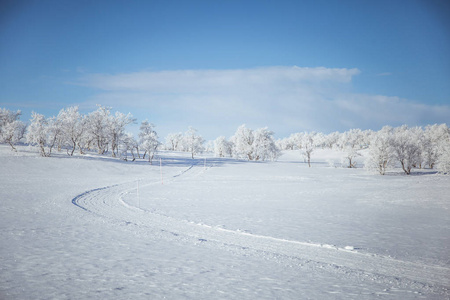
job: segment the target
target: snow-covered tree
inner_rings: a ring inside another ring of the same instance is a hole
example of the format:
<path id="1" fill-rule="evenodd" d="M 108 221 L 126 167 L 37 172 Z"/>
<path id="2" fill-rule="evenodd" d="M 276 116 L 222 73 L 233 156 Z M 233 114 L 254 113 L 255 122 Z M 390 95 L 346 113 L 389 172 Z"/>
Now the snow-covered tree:
<path id="1" fill-rule="evenodd" d="M 203 147 L 204 140 L 199 134 L 198 136 L 197 130 L 192 127 L 189 127 L 188 131 L 186 131 L 186 132 L 183 139 L 183 148 L 184 148 L 186 152 L 190 152 L 193 160 L 195 154 L 197 154 L 203 152 L 204 148 Z"/>
<path id="2" fill-rule="evenodd" d="M 345 153 L 341 159 L 342 166 L 346 166 L 348 168 L 356 168 L 356 158 L 362 155 L 357 151 L 357 149 L 349 147 L 347 147 Z"/>
<path id="3" fill-rule="evenodd" d="M 108 124 L 109 128 L 109 135 L 112 153 L 112 157 L 116 157 L 119 149 L 118 148 L 124 135 L 126 126 L 136 121 L 132 116 L 131 113 L 126 114 L 126 115 L 120 112 L 116 112 L 109 120 Z"/>
<path id="4" fill-rule="evenodd" d="M 155 130 L 154 129 L 155 126 L 151 123 L 148 122 L 148 120 L 144 120 L 143 122 L 142 120 L 140 127 L 139 140 L 140 148 L 144 150 L 145 151 L 143 157 L 144 159 L 146 154 L 148 155 L 148 159 L 151 165 L 155 154 L 157 153 L 158 147 L 161 144 L 158 140 L 158 136 Z"/>
<path id="5" fill-rule="evenodd" d="M 379 174 L 384 175 L 388 169 L 394 165 L 393 163 L 394 161 L 393 152 L 391 144 L 392 142 L 392 134 L 393 128 L 388 126 L 384 126 L 378 133 L 372 135 L 372 141 L 370 142 L 369 153 L 368 157 L 365 162 L 365 167 L 369 170 L 373 170 L 378 172 Z"/>
<path id="6" fill-rule="evenodd" d="M 267 126 L 266 128 L 262 128 L 255 130 L 253 134 L 254 138 L 253 143 L 253 154 L 254 160 L 258 161 L 259 160 L 263 161 L 268 160 L 276 160 L 280 155 L 280 151 L 276 145 L 273 139 L 273 132 L 268 130 Z"/>
<path id="7" fill-rule="evenodd" d="M 233 146 L 231 142 L 227 140 L 224 136 L 221 136 L 214 140 L 214 150 L 215 156 L 220 157 L 231 157 L 232 155 L 232 146 Z"/>
<path id="8" fill-rule="evenodd" d="M 182 150 L 183 134 L 181 133 L 171 133 L 167 135 L 165 139 L 165 149 L 174 151 L 178 151 Z"/>
<path id="9" fill-rule="evenodd" d="M 366 147 L 364 140 L 364 136 L 363 132 L 359 129 L 351 129 L 351 130 L 344 132 L 341 136 L 338 142 L 339 146 L 345 152 L 342 158 L 342 162 L 343 166 L 347 166 L 349 168 L 356 168 L 356 158 L 362 155 L 357 151 Z"/>
<path id="10" fill-rule="evenodd" d="M 315 140 L 314 140 L 316 133 L 314 132 L 310 132 L 312 133 L 307 133 L 303 134 L 301 143 L 303 150 L 303 154 L 308 163 L 308 166 L 311 167 L 311 156 L 316 147 Z"/>
<path id="11" fill-rule="evenodd" d="M 273 138 L 273 133 L 266 128 L 260 128 L 254 131 L 244 125 L 239 126 L 233 137 L 230 138 L 233 148 L 233 156 L 239 159 L 256 160 L 276 160 L 280 154 L 279 148 L 277 147 Z"/>
<path id="12" fill-rule="evenodd" d="M 289 137 L 277 140 L 276 143 L 277 147 L 282 150 L 294 150 L 295 144 L 292 138 L 292 135 Z"/>
<path id="13" fill-rule="evenodd" d="M 80 154 L 83 153 L 82 144 L 82 139 L 86 130 L 86 118 L 80 114 L 77 106 L 71 107 L 61 110 L 58 115 L 57 118 L 62 129 L 62 138 L 63 144 L 67 146 L 69 155 L 72 156 L 76 148 L 79 147 Z"/>
<path id="14" fill-rule="evenodd" d="M 48 156 L 50 156 L 53 148 L 57 145 L 61 144 L 63 139 L 63 129 L 62 125 L 61 120 L 55 117 L 52 117 L 47 119 L 47 138 Z"/>
<path id="15" fill-rule="evenodd" d="M 393 133 L 392 144 L 395 159 L 400 163 L 404 172 L 409 175 L 413 166 L 419 164 L 421 159 L 420 152 L 420 146 L 417 139 L 417 135 L 405 125 L 394 129 Z"/>
<path id="16" fill-rule="evenodd" d="M 326 135 L 325 139 L 324 146 L 330 149 L 331 149 L 334 147 L 336 147 L 337 143 L 340 138 L 340 133 L 338 132 L 333 132 L 327 135 Z"/>
<path id="17" fill-rule="evenodd" d="M 0 110 L 0 143 L 6 142 L 11 146 L 12 150 L 16 151 L 15 144 L 19 142 L 24 136 L 26 128 L 25 124 L 19 120 L 22 111 L 19 110 L 15 112 L 2 108 Z"/>
<path id="18" fill-rule="evenodd" d="M 134 152 L 136 149 L 138 156 L 138 144 L 132 133 L 127 132 L 126 131 L 121 140 L 121 144 L 122 156 L 127 162 L 128 158 L 128 152 L 129 150 L 132 155 L 132 161 L 135 161 L 136 158 Z"/>
<path id="19" fill-rule="evenodd" d="M 97 154 L 104 154 L 108 151 L 109 145 L 109 138 L 110 134 L 109 132 L 110 126 L 110 108 L 99 105 L 97 105 L 98 107 L 96 111 L 92 112 L 87 115 L 86 125 L 87 131 L 87 139 L 89 140 L 89 144 L 93 145 L 93 147 L 97 149 Z"/>
<path id="20" fill-rule="evenodd" d="M 289 138 L 290 139 L 292 144 L 293 144 L 293 148 L 298 148 L 296 149 L 301 150 L 303 147 L 303 145 L 305 133 L 293 133 L 295 134 L 291 134 Z"/>
<path id="21" fill-rule="evenodd" d="M 233 151 L 233 156 L 239 159 L 245 159 L 252 160 L 254 159 L 253 152 L 253 143 L 254 139 L 253 130 L 247 128 L 245 124 L 242 124 L 237 130 L 231 140 L 234 146 Z"/>
<path id="22" fill-rule="evenodd" d="M 27 143 L 38 148 L 41 156 L 49 156 L 50 154 L 46 149 L 48 129 L 48 120 L 44 116 L 44 115 L 32 112 L 32 117 L 30 121 L 30 125 L 29 125 L 27 130 L 26 137 Z"/>
<path id="23" fill-rule="evenodd" d="M 208 153 L 214 153 L 214 141 L 212 140 L 207 140 L 209 141 L 205 141 L 204 146 L 204 151 Z"/>
<path id="24" fill-rule="evenodd" d="M 439 154 L 437 162 L 437 167 L 438 171 L 442 174 L 450 174 L 450 138 L 448 138 L 444 140 L 439 144 Z"/>
<path id="25" fill-rule="evenodd" d="M 450 130 L 446 124 L 435 124 L 433 125 L 429 125 L 425 127 L 424 134 L 424 143 L 422 146 L 422 154 L 424 162 L 429 168 L 433 169 L 435 165 L 439 159 L 440 151 L 445 148 L 440 145 L 449 138 L 450 134 Z"/>

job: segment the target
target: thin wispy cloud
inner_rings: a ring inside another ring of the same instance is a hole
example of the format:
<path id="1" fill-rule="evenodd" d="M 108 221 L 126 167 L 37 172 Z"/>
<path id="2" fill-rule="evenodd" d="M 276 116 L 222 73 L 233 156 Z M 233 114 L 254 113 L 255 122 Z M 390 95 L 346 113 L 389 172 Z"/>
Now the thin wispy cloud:
<path id="1" fill-rule="evenodd" d="M 125 107 L 140 119 L 148 118 L 157 124 L 164 134 L 174 131 L 183 131 L 190 125 L 195 126 L 209 138 L 232 134 L 238 125 L 244 123 L 254 127 L 267 126 L 281 137 L 297 131 L 311 130 L 327 132 L 338 130 L 342 131 L 355 127 L 376 129 L 386 125 L 410 124 L 436 122 L 444 122 L 450 111 L 448 106 L 439 107 L 416 103 L 403 99 L 378 95 L 365 95 L 352 92 L 352 78 L 361 72 L 357 69 L 351 69 L 282 67 L 223 70 L 179 70 L 114 74 L 89 74 L 79 78 L 76 84 L 96 89 L 98 93 L 88 101 L 116 107 Z"/>

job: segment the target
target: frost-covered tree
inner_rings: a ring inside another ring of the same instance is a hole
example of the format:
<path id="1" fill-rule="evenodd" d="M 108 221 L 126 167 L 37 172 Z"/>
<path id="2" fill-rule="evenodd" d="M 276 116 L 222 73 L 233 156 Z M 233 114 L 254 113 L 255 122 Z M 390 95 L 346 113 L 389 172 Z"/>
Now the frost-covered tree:
<path id="1" fill-rule="evenodd" d="M 188 131 L 186 131 L 186 132 L 183 139 L 183 148 L 184 148 L 186 152 L 190 152 L 193 160 L 195 154 L 202 153 L 204 149 L 203 145 L 204 143 L 204 139 L 199 135 L 198 136 L 197 130 L 192 127 L 189 127 Z"/>
<path id="2" fill-rule="evenodd" d="M 362 155 L 356 149 L 348 147 L 345 152 L 344 156 L 341 159 L 342 166 L 346 166 L 348 168 L 356 168 L 356 158 Z"/>
<path id="3" fill-rule="evenodd" d="M 126 114 L 126 115 L 120 112 L 116 112 L 114 115 L 109 118 L 108 126 L 109 130 L 108 129 L 112 153 L 112 157 L 116 157 L 119 149 L 118 148 L 121 143 L 121 140 L 124 136 L 126 126 L 137 121 L 132 117 L 131 113 Z"/>
<path id="4" fill-rule="evenodd" d="M 144 150 L 145 151 L 143 157 L 144 159 L 146 154 L 148 155 L 148 159 L 151 165 L 155 154 L 157 153 L 158 147 L 161 144 L 158 140 L 158 136 L 155 130 L 154 129 L 155 126 L 151 123 L 148 122 L 148 120 L 144 120 L 143 122 L 142 120 L 140 127 L 139 140 L 140 148 Z"/>
<path id="5" fill-rule="evenodd" d="M 425 149 L 429 141 L 426 137 L 422 128 L 417 126 L 409 129 L 410 130 L 416 145 L 417 145 L 417 152 L 418 150 L 417 156 L 418 156 L 417 160 L 413 165 L 414 168 L 423 168 L 421 167 L 425 165 Z"/>
<path id="6" fill-rule="evenodd" d="M 254 131 L 253 136 L 254 136 L 253 145 L 253 154 L 254 160 L 258 161 L 259 160 L 263 161 L 268 160 L 276 160 L 280 155 L 280 151 L 276 145 L 273 139 L 273 132 L 268 130 L 267 126 L 266 128 L 260 128 Z"/>
<path id="7" fill-rule="evenodd" d="M 281 150 L 294 150 L 295 145 L 292 140 L 290 135 L 290 137 L 285 138 L 281 139 L 278 139 L 276 142 L 277 147 Z"/>
<path id="8" fill-rule="evenodd" d="M 361 129 L 352 129 L 350 130 L 345 132 L 341 134 L 340 140 L 339 144 L 340 144 L 343 150 L 348 149 L 354 149 L 358 150 L 364 148 L 365 145 L 364 140 L 364 135 Z"/>
<path id="9" fill-rule="evenodd" d="M 292 144 L 293 144 L 293 148 L 298 148 L 296 149 L 301 150 L 303 147 L 304 137 L 305 133 L 293 133 L 295 134 L 291 134 L 289 138 L 290 139 Z"/>
<path id="10" fill-rule="evenodd" d="M 214 140 L 214 150 L 215 156 L 220 157 L 231 157 L 232 155 L 232 148 L 233 146 L 231 142 L 227 140 L 224 136 L 221 136 Z"/>
<path id="11" fill-rule="evenodd" d="M 167 135 L 165 139 L 165 147 L 167 150 L 178 151 L 182 150 L 183 134 L 181 133 L 171 133 Z"/>
<path id="12" fill-rule="evenodd" d="M 30 124 L 27 129 L 26 138 L 27 143 L 38 148 L 41 156 L 48 156 L 51 154 L 46 149 L 48 129 L 48 120 L 44 116 L 44 115 L 32 112 L 32 116 L 30 120 Z"/>
<path id="13" fill-rule="evenodd" d="M 24 136 L 26 128 L 25 124 L 19 120 L 21 114 L 20 110 L 14 112 L 4 108 L 0 108 L 0 143 L 8 143 L 11 147 L 13 151 L 17 151 L 15 146 Z"/>
<path id="14" fill-rule="evenodd" d="M 90 145 L 97 149 L 97 154 L 104 154 L 108 151 L 109 145 L 109 140 L 110 132 L 109 134 L 110 125 L 110 108 L 99 105 L 97 105 L 97 110 L 88 114 L 86 122 L 87 133 L 87 137 Z"/>
<path id="15" fill-rule="evenodd" d="M 405 125 L 394 129 L 393 133 L 392 144 L 395 159 L 400 163 L 405 174 L 409 175 L 413 166 L 419 164 L 421 159 L 420 153 L 420 146 L 418 142 L 417 136 L 414 131 L 411 130 Z"/>
<path id="16" fill-rule="evenodd" d="M 61 122 L 62 121 L 55 117 L 52 117 L 47 119 L 47 125 L 48 123 L 47 132 L 47 138 L 48 156 L 50 156 L 53 148 L 61 143 L 63 139 L 63 130 Z"/>
<path id="17" fill-rule="evenodd" d="M 134 137 L 132 133 L 127 132 L 126 131 L 121 140 L 121 144 L 122 156 L 126 162 L 128 159 L 128 152 L 129 150 L 132 156 L 132 161 L 135 161 L 136 158 L 134 152 L 136 150 L 138 155 L 138 143 Z"/>
<path id="18" fill-rule="evenodd" d="M 15 120 L 14 122 L 8 123 L 4 126 L 3 126 L 1 131 L 0 142 L 4 142 L 8 143 L 11 147 L 13 151 L 17 151 L 16 147 L 15 146 L 24 136 L 26 130 L 26 126 L 23 122 L 19 120 Z"/>
<path id="19" fill-rule="evenodd" d="M 243 159 L 252 160 L 254 159 L 253 146 L 254 137 L 253 130 L 248 128 L 244 125 L 239 126 L 237 130 L 231 140 L 234 146 L 233 151 L 233 156 L 239 159 Z"/>
<path id="20" fill-rule="evenodd" d="M 437 168 L 440 173 L 445 174 L 450 174 L 450 138 L 446 138 L 446 139 L 442 141 L 439 145 L 439 154 L 437 162 Z"/>
<path id="21" fill-rule="evenodd" d="M 356 168 L 356 158 L 362 155 L 357 151 L 366 147 L 364 140 L 364 136 L 363 132 L 359 129 L 351 129 L 351 130 L 344 132 L 341 136 L 338 142 L 340 147 L 344 152 L 342 159 L 342 165 L 351 168 Z"/>
<path id="22" fill-rule="evenodd" d="M 425 126 L 424 135 L 424 143 L 422 146 L 422 154 L 424 162 L 429 168 L 433 169 L 439 158 L 442 149 L 444 149 L 441 144 L 449 138 L 450 134 L 450 130 L 446 124 L 436 124 L 432 125 Z"/>
<path id="23" fill-rule="evenodd" d="M 310 132 L 312 133 L 307 133 L 303 134 L 302 139 L 302 143 L 303 154 L 308 163 L 308 166 L 311 167 L 311 156 L 316 147 L 315 140 L 315 138 L 314 140 L 316 133 L 314 132 Z"/>
<path id="24" fill-rule="evenodd" d="M 334 146 L 335 148 L 340 137 L 340 133 L 338 132 L 333 132 L 327 135 L 326 135 L 325 139 L 324 146 L 330 149 L 332 149 Z"/>
<path id="25" fill-rule="evenodd" d="M 244 125 L 239 126 L 233 137 L 230 139 L 233 146 L 233 156 L 239 159 L 256 160 L 276 160 L 280 154 L 279 148 L 277 147 L 273 138 L 273 133 L 266 128 L 260 128 L 254 131 Z"/>
<path id="26" fill-rule="evenodd" d="M 204 151 L 210 153 L 214 153 L 214 141 L 212 140 L 207 140 L 209 141 L 205 141 L 204 147 Z"/>
<path id="27" fill-rule="evenodd" d="M 326 147 L 326 141 L 327 143 L 326 135 L 320 132 L 316 132 L 314 136 L 314 143 L 316 148 L 321 147 L 319 148 L 323 148 L 322 149 Z"/>
<path id="28" fill-rule="evenodd" d="M 83 153 L 82 144 L 82 140 L 84 136 L 85 131 L 87 130 L 86 125 L 86 118 L 80 114 L 77 106 L 76 106 L 60 110 L 57 118 L 62 129 L 62 139 L 63 143 L 68 149 L 67 153 L 72 156 L 77 146 L 78 147 L 81 155 Z"/>
<path id="29" fill-rule="evenodd" d="M 365 167 L 369 170 L 373 170 L 378 172 L 379 174 L 384 175 L 389 168 L 393 166 L 394 159 L 393 154 L 393 150 L 391 145 L 392 141 L 392 136 L 393 128 L 388 126 L 384 126 L 378 133 L 372 134 L 372 140 L 369 149 L 368 156 L 365 162 Z"/>

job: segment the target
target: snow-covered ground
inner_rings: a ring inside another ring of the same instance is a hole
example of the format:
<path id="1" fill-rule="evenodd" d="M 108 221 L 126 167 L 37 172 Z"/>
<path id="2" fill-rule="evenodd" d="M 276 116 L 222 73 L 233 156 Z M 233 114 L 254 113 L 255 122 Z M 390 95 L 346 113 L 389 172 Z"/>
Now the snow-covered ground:
<path id="1" fill-rule="evenodd" d="M 276 162 L 257 163 L 215 158 L 205 155 L 192 160 L 188 154 L 162 152 L 162 169 L 157 159 L 151 167 L 146 161 L 127 162 L 97 155 L 69 157 L 61 153 L 44 159 L 26 147 L 20 147 L 17 154 L 4 145 L 0 145 L 0 299 L 351 299 L 450 299 L 450 178 L 424 169 L 407 176 L 396 170 L 385 176 L 371 174 L 361 168 L 351 169 L 329 167 L 328 160 L 339 161 L 339 153 L 317 150 L 312 157 L 313 165 L 309 169 L 298 151 L 287 152 Z"/>

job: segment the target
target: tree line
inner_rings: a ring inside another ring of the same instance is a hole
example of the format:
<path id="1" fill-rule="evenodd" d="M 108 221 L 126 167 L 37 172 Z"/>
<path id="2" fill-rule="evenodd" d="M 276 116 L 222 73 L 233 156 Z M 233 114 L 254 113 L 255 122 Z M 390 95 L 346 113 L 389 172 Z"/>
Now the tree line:
<path id="1" fill-rule="evenodd" d="M 141 122 L 137 140 L 133 135 L 125 130 L 128 125 L 136 122 L 132 115 L 119 112 L 111 113 L 111 108 L 99 105 L 96 110 L 87 114 L 81 114 L 76 106 L 62 109 L 56 117 L 49 117 L 33 112 L 28 126 L 20 120 L 21 112 L 0 108 L 0 143 L 7 143 L 16 151 L 15 145 L 22 141 L 36 148 L 42 156 L 50 156 L 55 149 L 59 152 L 63 151 L 72 156 L 77 150 L 81 155 L 91 150 L 101 154 L 109 154 L 113 157 L 120 157 L 126 160 L 140 158 L 147 159 L 151 163 L 159 149 L 190 152 L 192 158 L 205 150 L 215 153 L 216 157 L 231 157 L 253 161 L 277 160 L 282 150 L 300 150 L 310 167 L 315 150 L 321 148 L 339 149 L 343 154 L 342 165 L 351 168 L 356 167 L 356 159 L 366 149 L 365 167 L 382 175 L 388 170 L 395 167 L 401 167 L 405 174 L 410 174 L 414 168 L 437 168 L 440 173 L 450 173 L 450 130 L 446 124 L 439 124 L 410 128 L 406 125 L 394 128 L 387 125 L 378 131 L 354 129 L 341 133 L 335 132 L 328 134 L 313 132 L 295 133 L 284 139 L 274 140 L 274 133 L 267 128 L 251 129 L 244 125 L 239 126 L 234 135 L 228 139 L 222 136 L 208 143 L 198 134 L 197 130 L 191 127 L 184 133 L 170 133 L 165 139 L 165 144 L 160 141 L 154 125 L 146 120 Z"/>
<path id="2" fill-rule="evenodd" d="M 33 112 L 28 126 L 20 120 L 21 111 L 12 111 L 4 108 L 0 108 L 0 143 L 7 143 L 16 151 L 15 145 L 22 141 L 36 148 L 42 157 L 49 157 L 55 149 L 59 152 L 64 151 L 72 157 L 77 150 L 81 155 L 89 151 L 94 151 L 99 154 L 109 154 L 113 157 L 120 157 L 127 160 L 130 153 L 132 161 L 138 158 L 148 159 L 150 163 L 157 152 L 163 145 L 160 141 L 154 125 L 146 120 L 141 122 L 137 140 L 131 133 L 126 131 L 127 126 L 136 122 L 132 115 L 119 112 L 112 113 L 110 107 L 98 105 L 96 110 L 87 114 L 81 114 L 77 106 L 61 109 L 57 116 L 47 118 L 41 114 Z M 204 141 L 194 128 L 190 128 L 183 136 L 177 150 L 188 151 L 192 154 L 192 157 L 203 150 Z"/>
<path id="3" fill-rule="evenodd" d="M 437 166 L 438 172 L 450 174 L 450 128 L 445 124 L 435 124 L 422 127 L 409 127 L 405 125 L 398 127 L 385 126 L 379 131 L 352 129 L 343 133 L 334 132 L 327 135 L 314 132 L 296 133 L 287 138 L 277 141 L 278 146 L 284 150 L 291 150 L 296 149 L 303 150 L 303 153 L 310 166 L 311 157 L 315 149 L 322 148 L 338 149 L 343 152 L 342 164 L 350 169 L 356 167 L 356 158 L 360 156 L 362 151 L 367 151 L 364 166 L 368 169 L 384 175 L 386 171 L 395 167 L 400 167 L 408 176 L 414 168 L 426 168 L 433 169 Z"/>

